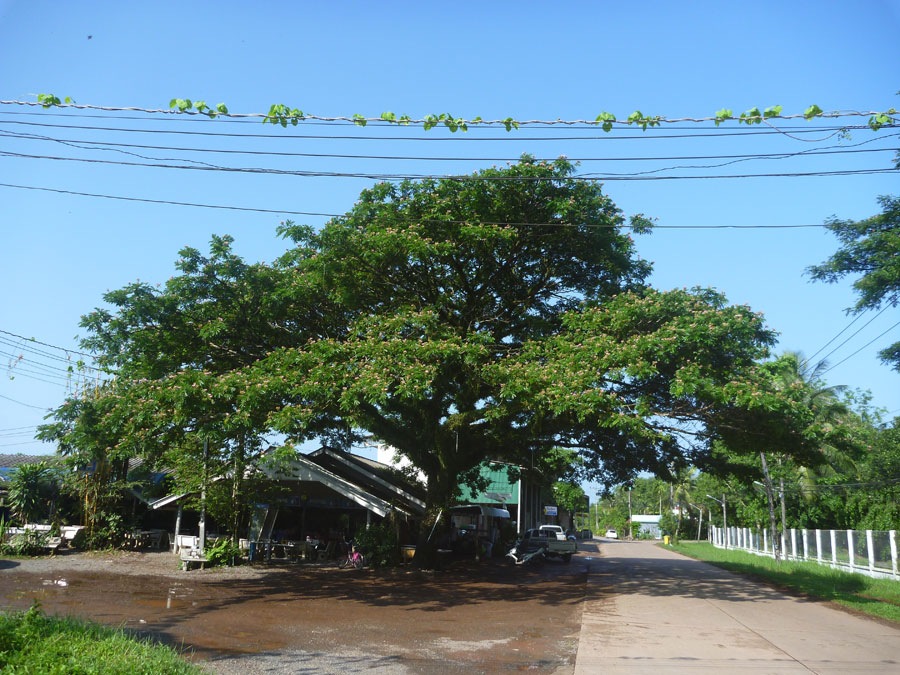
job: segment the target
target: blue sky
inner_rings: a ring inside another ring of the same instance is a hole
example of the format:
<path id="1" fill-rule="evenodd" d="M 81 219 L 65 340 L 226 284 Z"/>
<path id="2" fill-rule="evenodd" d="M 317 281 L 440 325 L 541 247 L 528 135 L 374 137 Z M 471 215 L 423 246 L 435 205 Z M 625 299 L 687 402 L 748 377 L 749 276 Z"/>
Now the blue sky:
<path id="1" fill-rule="evenodd" d="M 877 361 L 875 352 L 900 336 L 897 309 L 889 309 L 852 337 L 875 313 L 868 313 L 823 350 L 851 321 L 844 310 L 855 301 L 849 281 L 834 285 L 811 282 L 803 270 L 826 259 L 838 246 L 834 237 L 818 226 L 830 216 L 859 220 L 879 212 L 877 196 L 898 193 L 898 172 L 835 176 L 722 178 L 729 175 L 787 174 L 888 169 L 899 144 L 896 130 L 853 130 L 843 138 L 834 127 L 864 123 L 865 118 L 779 122 L 780 132 L 747 134 L 747 127 L 689 124 L 613 132 L 534 125 L 510 133 L 494 128 L 451 134 L 447 131 L 309 124 L 283 130 L 251 121 L 176 119 L 162 115 L 82 110 L 51 111 L 0 103 L 0 228 L 2 247 L 0 322 L 0 453 L 53 451 L 30 438 L 36 424 L 66 396 L 65 361 L 78 346 L 79 317 L 102 304 L 102 294 L 133 281 L 166 282 L 183 245 L 205 250 L 212 234 L 231 234 L 245 259 L 270 261 L 287 248 L 274 232 L 281 219 L 320 225 L 327 218 L 287 212 L 342 214 L 373 179 L 279 174 L 272 171 L 446 175 L 505 163 L 523 154 L 581 159 L 579 173 L 604 176 L 604 190 L 627 215 L 641 213 L 655 219 L 659 229 L 638 239 L 638 253 L 656 265 L 652 283 L 659 288 L 710 286 L 764 314 L 781 339 L 776 351 L 796 350 L 819 359 L 849 339 L 829 356 L 828 383 L 872 392 L 875 405 L 900 414 L 900 376 Z M 778 105 L 792 115 L 815 103 L 828 111 L 900 108 L 895 52 L 900 28 L 900 1 L 869 1 L 862 12 L 842 2 L 677 3 L 618 6 L 595 2 L 393 6 L 362 3 L 303 2 L 269 8 L 244 2 L 194 3 L 0 1 L 0 101 L 32 101 L 42 92 L 97 106 L 163 109 L 174 96 L 226 103 L 232 113 L 260 113 L 281 102 L 319 116 L 450 113 L 467 119 L 588 120 L 605 110 L 621 118 L 636 110 L 673 119 Z M 781 158 L 735 159 L 744 155 L 781 154 Z M 208 170 L 211 165 L 267 172 Z M 197 168 L 137 167 L 127 162 Z M 248 209 L 200 208 L 170 202 Z"/>

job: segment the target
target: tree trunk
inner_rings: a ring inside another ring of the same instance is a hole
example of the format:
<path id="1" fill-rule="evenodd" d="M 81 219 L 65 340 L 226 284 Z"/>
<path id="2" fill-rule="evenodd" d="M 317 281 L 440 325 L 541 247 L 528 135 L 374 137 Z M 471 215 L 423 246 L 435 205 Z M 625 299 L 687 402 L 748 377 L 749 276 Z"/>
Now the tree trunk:
<path id="1" fill-rule="evenodd" d="M 447 469 L 433 473 L 426 474 L 428 490 L 426 501 L 426 510 L 417 539 L 416 550 L 413 560 L 413 566 L 423 569 L 436 569 L 438 565 L 437 541 L 443 533 L 441 519 L 446 507 L 451 503 L 451 497 L 456 487 L 454 481 L 458 473 Z"/>

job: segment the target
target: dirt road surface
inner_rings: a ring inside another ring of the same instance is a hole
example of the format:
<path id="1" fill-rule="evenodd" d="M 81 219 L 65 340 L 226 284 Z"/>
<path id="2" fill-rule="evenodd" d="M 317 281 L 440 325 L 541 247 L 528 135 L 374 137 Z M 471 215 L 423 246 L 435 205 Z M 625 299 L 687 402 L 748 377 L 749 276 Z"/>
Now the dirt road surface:
<path id="1" fill-rule="evenodd" d="M 584 552 L 569 564 L 553 561 L 526 567 L 509 566 L 501 558 L 488 561 L 455 561 L 439 572 L 403 568 L 389 570 L 339 570 L 336 565 L 257 564 L 228 569 L 181 572 L 177 557 L 169 553 L 61 553 L 51 558 L 0 560 L 0 609 L 27 609 L 37 600 L 46 613 L 79 617 L 147 634 L 185 651 L 188 658 L 215 673 L 249 675 L 253 673 L 367 673 L 406 674 L 531 672 L 572 674 L 586 591 L 587 556 L 597 556 L 597 543 L 584 542 Z"/>

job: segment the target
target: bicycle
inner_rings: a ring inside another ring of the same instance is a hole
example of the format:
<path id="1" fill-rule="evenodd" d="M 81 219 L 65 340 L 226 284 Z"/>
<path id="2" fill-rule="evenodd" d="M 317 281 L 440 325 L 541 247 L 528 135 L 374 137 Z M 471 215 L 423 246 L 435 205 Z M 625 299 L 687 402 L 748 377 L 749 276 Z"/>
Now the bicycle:
<path id="1" fill-rule="evenodd" d="M 346 558 L 342 559 L 338 566 L 342 569 L 349 568 L 358 569 L 364 567 L 366 564 L 365 556 L 359 551 L 355 544 L 350 543 Z"/>

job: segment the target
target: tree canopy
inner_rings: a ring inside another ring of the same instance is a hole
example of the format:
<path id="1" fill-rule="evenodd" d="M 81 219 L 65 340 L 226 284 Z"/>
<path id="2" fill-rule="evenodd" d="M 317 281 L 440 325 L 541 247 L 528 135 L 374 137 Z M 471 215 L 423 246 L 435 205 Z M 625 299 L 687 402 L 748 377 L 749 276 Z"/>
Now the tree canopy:
<path id="1" fill-rule="evenodd" d="M 267 432 L 283 432 L 293 443 L 319 437 L 344 447 L 364 433 L 393 446 L 426 476 L 431 511 L 454 501 L 461 478 L 488 458 L 526 465 L 558 447 L 578 452 L 580 476 L 616 483 L 646 469 L 662 475 L 691 464 L 712 464 L 715 441 L 727 437 L 734 447 L 753 447 L 754 424 L 767 424 L 784 435 L 801 432 L 782 420 L 794 412 L 793 400 L 766 384 L 756 368 L 775 338 L 760 315 L 706 289 L 659 291 L 645 285 L 651 266 L 637 256 L 631 233 L 650 231 L 649 221 L 640 215 L 627 219 L 597 185 L 573 179 L 569 161 L 538 162 L 526 156 L 519 163 L 449 179 L 382 183 L 362 192 L 353 208 L 316 231 L 287 221 L 278 231 L 295 246 L 273 265 L 247 264 L 232 253 L 230 237 L 214 237 L 209 258 L 190 248 L 181 252 L 177 275 L 160 288 L 139 282 L 104 296 L 111 307 L 84 316 L 85 346 L 98 352 L 116 378 L 98 392 L 96 436 L 136 454 L 158 458 L 187 455 L 199 461 L 200 437 L 208 442 L 214 460 L 238 477 Z M 63 440 L 77 425 L 62 413 L 50 435 Z"/>
<path id="2" fill-rule="evenodd" d="M 900 197 L 883 196 L 878 199 L 883 212 L 861 221 L 842 220 L 834 218 L 827 223 L 827 228 L 839 238 L 840 246 L 836 252 L 822 264 L 810 267 L 808 271 L 812 278 L 833 283 L 849 275 L 858 275 L 853 285 L 859 299 L 851 311 L 855 313 L 878 308 L 883 304 L 895 307 L 900 303 Z M 896 342 L 881 351 L 879 355 L 884 362 L 891 365 L 893 369 L 900 371 L 900 342 Z"/>

